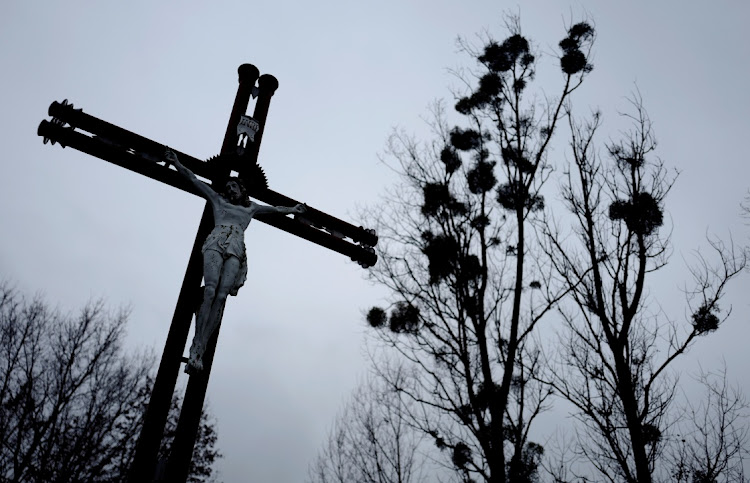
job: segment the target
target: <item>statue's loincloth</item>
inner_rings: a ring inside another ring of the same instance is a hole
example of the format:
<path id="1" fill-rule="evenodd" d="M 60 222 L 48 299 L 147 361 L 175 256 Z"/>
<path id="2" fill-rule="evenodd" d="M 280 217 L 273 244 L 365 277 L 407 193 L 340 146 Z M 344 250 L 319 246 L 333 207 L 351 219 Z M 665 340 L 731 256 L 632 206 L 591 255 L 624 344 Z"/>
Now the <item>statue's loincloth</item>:
<path id="1" fill-rule="evenodd" d="M 236 296 L 239 289 L 245 284 L 248 269 L 246 252 L 244 240 L 244 233 L 237 225 L 216 225 L 206 239 L 201 250 L 203 254 L 208 250 L 213 250 L 220 253 L 225 260 L 232 256 L 239 258 L 241 264 L 234 282 L 230 290 L 230 295 Z"/>

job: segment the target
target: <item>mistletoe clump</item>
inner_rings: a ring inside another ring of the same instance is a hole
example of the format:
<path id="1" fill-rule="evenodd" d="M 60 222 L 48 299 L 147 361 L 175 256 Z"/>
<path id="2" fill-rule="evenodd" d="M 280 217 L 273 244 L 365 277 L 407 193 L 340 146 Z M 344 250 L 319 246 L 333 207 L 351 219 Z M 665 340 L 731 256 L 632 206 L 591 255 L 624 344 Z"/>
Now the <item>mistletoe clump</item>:
<path id="1" fill-rule="evenodd" d="M 516 93 L 520 93 L 526 86 L 525 77 L 532 77 L 533 73 L 530 69 L 535 59 L 531 53 L 528 40 L 518 33 L 507 38 L 501 44 L 493 41 L 486 45 L 483 54 L 477 58 L 489 70 L 479 80 L 478 87 L 471 95 L 462 98 L 456 103 L 455 108 L 459 113 L 466 115 L 475 109 L 491 106 L 495 108 L 501 108 L 503 104 L 503 96 L 500 95 L 504 85 L 504 77 L 514 66 L 518 66 L 525 73 L 515 80 L 511 87 Z"/>
<path id="2" fill-rule="evenodd" d="M 456 111 L 464 115 L 470 114 L 474 109 L 478 109 L 490 105 L 500 109 L 503 104 L 503 97 L 500 95 L 503 87 L 501 76 L 494 72 L 490 72 L 480 77 L 478 89 L 468 96 L 460 98 L 457 102 L 455 106 Z"/>
<path id="3" fill-rule="evenodd" d="M 456 277 L 457 283 L 462 284 L 474 281 L 482 275 L 482 267 L 478 257 L 470 254 L 462 254 L 458 241 L 447 235 L 434 235 L 431 231 L 427 231 L 422 234 L 423 243 L 422 252 L 428 257 L 429 283 L 435 285 L 452 275 Z"/>
<path id="4" fill-rule="evenodd" d="M 471 193 L 476 194 L 483 194 L 491 190 L 495 185 L 497 181 L 494 172 L 495 162 L 483 161 L 479 160 L 467 174 L 468 187 Z"/>
<path id="5" fill-rule="evenodd" d="M 693 326 L 697 333 L 704 334 L 717 330 L 720 321 L 718 317 L 714 312 L 719 310 L 716 306 L 711 306 L 705 302 L 692 316 Z"/>
<path id="6" fill-rule="evenodd" d="M 642 426 L 642 436 L 644 440 L 645 444 L 653 445 L 659 442 L 662 438 L 662 434 L 659 428 L 653 424 L 647 423 Z"/>
<path id="7" fill-rule="evenodd" d="M 453 147 L 449 146 L 445 146 L 441 151 L 440 158 L 444 165 L 447 173 L 451 174 L 457 170 L 461 165 L 461 160 L 459 155 Z"/>
<path id="8" fill-rule="evenodd" d="M 508 481 L 517 482 L 525 482 L 538 481 L 538 468 L 541 462 L 544 452 L 543 446 L 533 442 L 529 442 L 524 447 L 520 455 L 512 458 L 508 463 Z"/>
<path id="9" fill-rule="evenodd" d="M 379 307 L 372 307 L 367 314 L 366 319 L 369 325 L 374 328 L 378 328 L 383 327 L 387 319 L 385 310 Z"/>
<path id="10" fill-rule="evenodd" d="M 389 327 L 392 332 L 399 333 L 417 333 L 419 326 L 419 309 L 415 306 L 407 302 L 398 302 L 392 311 L 389 320 Z"/>
<path id="11" fill-rule="evenodd" d="M 560 60 L 562 69 L 565 74 L 572 75 L 580 72 L 589 73 L 593 68 L 592 64 L 587 63 L 587 58 L 581 49 L 583 42 L 589 42 L 593 39 L 594 31 L 590 25 L 584 22 L 582 22 L 572 26 L 568 31 L 568 36 L 561 41 L 559 45 L 563 52 L 563 54 Z"/>
<path id="12" fill-rule="evenodd" d="M 497 191 L 497 200 L 503 208 L 510 211 L 514 211 L 521 207 L 525 208 L 532 212 L 541 211 L 544 207 L 544 200 L 541 195 L 531 194 L 523 183 L 519 181 L 513 181 L 501 185 Z"/>
<path id="13" fill-rule="evenodd" d="M 624 221 L 629 230 L 637 234 L 644 236 L 650 235 L 654 230 L 663 224 L 663 213 L 658 203 L 651 194 L 643 192 L 641 193 L 636 193 L 631 200 L 616 200 L 609 206 L 609 217 L 613 220 L 620 220 Z"/>
<path id="14" fill-rule="evenodd" d="M 502 44 L 491 42 L 486 45 L 483 54 L 478 57 L 478 60 L 487 66 L 491 71 L 500 72 L 507 72 L 516 64 L 523 68 L 530 66 L 535 60 L 534 56 L 530 53 L 530 49 L 528 40 L 519 34 L 515 34 L 504 40 Z"/>
<path id="15" fill-rule="evenodd" d="M 504 146 L 502 149 L 502 154 L 503 160 L 507 165 L 516 167 L 523 173 L 531 173 L 534 169 L 534 164 L 528 160 L 526 156 L 524 156 L 523 152 L 511 146 Z"/>
<path id="16" fill-rule="evenodd" d="M 392 309 L 390 317 L 388 317 L 386 311 L 379 307 L 374 307 L 370 309 L 366 316 L 367 323 L 373 328 L 380 329 L 386 327 L 386 321 L 389 329 L 395 333 L 416 333 L 419 327 L 419 309 L 410 303 L 401 301 L 395 304 L 394 308 Z"/>
<path id="17" fill-rule="evenodd" d="M 458 201 L 450 192 L 448 185 L 444 183 L 426 183 L 423 187 L 424 202 L 422 206 L 422 214 L 428 217 L 437 217 L 443 210 L 453 214 L 464 214 L 467 210 L 466 206 Z"/>
<path id="18" fill-rule="evenodd" d="M 475 93 L 476 99 L 479 101 L 489 102 L 490 100 L 499 96 L 503 86 L 501 76 L 494 72 L 489 72 L 480 78 L 478 87 Z"/>
<path id="19" fill-rule="evenodd" d="M 460 469 L 465 469 L 468 463 L 470 462 L 472 453 L 470 448 L 463 442 L 459 442 L 454 446 L 453 451 L 452 460 L 455 466 Z"/>
<path id="20" fill-rule="evenodd" d="M 453 271 L 458 261 L 460 249 L 458 243 L 454 238 L 444 235 L 435 236 L 431 232 L 427 231 L 422 234 L 422 238 L 424 242 L 422 252 L 427 256 L 429 265 L 429 283 L 434 285 L 448 277 Z"/>
<path id="21" fill-rule="evenodd" d="M 483 230 L 490 225 L 490 218 L 486 215 L 478 215 L 470 221 L 470 226 L 479 231 Z"/>
<path id="22" fill-rule="evenodd" d="M 456 126 L 450 133 L 450 143 L 455 148 L 462 151 L 466 151 L 478 148 L 481 143 L 481 137 L 480 133 L 472 129 L 468 129 L 464 130 Z"/>

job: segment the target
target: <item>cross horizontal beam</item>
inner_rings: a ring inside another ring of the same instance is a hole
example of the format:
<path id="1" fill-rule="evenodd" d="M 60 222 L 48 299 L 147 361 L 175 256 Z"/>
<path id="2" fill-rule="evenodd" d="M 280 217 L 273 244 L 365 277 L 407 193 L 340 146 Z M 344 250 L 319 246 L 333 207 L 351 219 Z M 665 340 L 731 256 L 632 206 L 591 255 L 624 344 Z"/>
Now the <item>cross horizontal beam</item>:
<path id="1" fill-rule="evenodd" d="M 86 153 L 195 195 L 199 195 L 196 189 L 162 161 L 165 146 L 85 113 L 69 104 L 53 102 L 48 111 L 53 121 L 42 120 L 36 133 L 46 139 Z M 372 248 L 378 242 L 374 231 L 358 227 L 313 208 L 309 207 L 304 217 L 258 216 L 258 220 L 322 246 L 347 256 L 364 267 L 374 266 L 378 258 Z M 259 190 L 250 191 L 250 196 L 265 203 L 277 206 L 294 206 L 298 201 L 269 189 Z M 211 179 L 212 167 L 206 162 L 176 151 L 183 164 L 201 178 Z M 229 166 L 239 172 L 242 166 Z"/>

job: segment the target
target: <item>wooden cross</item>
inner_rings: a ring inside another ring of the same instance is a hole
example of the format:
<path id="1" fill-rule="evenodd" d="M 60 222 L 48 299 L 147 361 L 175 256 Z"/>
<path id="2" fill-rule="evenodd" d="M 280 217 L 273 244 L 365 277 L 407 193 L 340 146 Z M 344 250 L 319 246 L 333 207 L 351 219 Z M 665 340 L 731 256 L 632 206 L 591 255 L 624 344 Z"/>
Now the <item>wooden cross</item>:
<path id="1" fill-rule="evenodd" d="M 239 67 L 239 85 L 220 155 L 207 161 L 202 161 L 183 153 L 175 151 L 184 165 L 198 176 L 210 181 L 214 186 L 225 181 L 234 172 L 242 179 L 250 179 L 248 190 L 250 196 L 270 205 L 295 206 L 297 201 L 266 188 L 263 183 L 251 182 L 263 174 L 256 163 L 271 97 L 278 87 L 278 81 L 269 74 L 259 75 L 259 70 L 254 65 L 244 64 Z M 157 456 L 180 366 L 186 360 L 183 356 L 192 317 L 201 295 L 202 263 L 200 247 L 213 226 L 211 210 L 206 205 L 199 227 L 172 320 L 129 475 L 129 482 L 142 483 L 156 479 Z M 48 113 L 53 120 L 41 122 L 37 132 L 47 142 L 73 148 L 198 196 L 197 189 L 166 164 L 162 164 L 165 146 L 87 114 L 64 101 L 51 103 Z M 303 217 L 257 216 L 258 220 L 345 255 L 367 269 L 378 261 L 373 249 L 378 240 L 374 231 L 352 225 L 309 206 Z M 182 482 L 186 480 L 198 428 L 219 330 L 217 327 L 208 344 L 203 357 L 204 370 L 190 375 L 175 437 L 166 467 L 161 469 L 159 480 Z M 260 124 L 254 140 L 245 146 L 243 156 L 234 156 L 238 149 L 237 127 L 247 108 L 251 96 L 257 97 L 253 118 Z"/>

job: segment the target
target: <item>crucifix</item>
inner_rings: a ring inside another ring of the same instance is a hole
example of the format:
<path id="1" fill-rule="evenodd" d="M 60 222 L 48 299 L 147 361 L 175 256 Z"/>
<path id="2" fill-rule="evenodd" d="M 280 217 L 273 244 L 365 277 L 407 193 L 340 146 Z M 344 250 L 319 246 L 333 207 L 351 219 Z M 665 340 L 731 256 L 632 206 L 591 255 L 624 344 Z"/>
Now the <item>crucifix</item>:
<path id="1" fill-rule="evenodd" d="M 244 246 L 242 231 L 253 218 L 345 255 L 365 268 L 372 266 L 378 261 L 373 249 L 378 240 L 375 231 L 353 225 L 287 197 L 268 188 L 266 178 L 257 160 L 271 98 L 278 87 L 278 81 L 269 74 L 261 75 L 254 65 L 244 64 L 239 67 L 239 84 L 220 154 L 206 161 L 202 161 L 87 114 L 64 101 L 51 103 L 48 113 L 53 119 L 42 121 L 37 131 L 45 142 L 70 147 L 207 199 L 175 309 L 128 478 L 131 483 L 157 480 L 183 482 L 187 477 L 220 326 L 226 292 L 237 291 L 243 276 Z M 190 376 L 168 462 L 159 462 L 160 469 L 157 476 L 157 456 L 181 363 Z M 183 356 L 193 314 L 198 325 L 189 358 Z M 245 115 L 251 97 L 258 97 L 252 117 Z M 266 206 L 249 201 L 243 190 L 251 197 L 271 206 Z M 224 273 L 230 283 L 222 286 L 221 277 Z M 206 280 L 205 287 L 201 287 L 201 278 Z"/>

